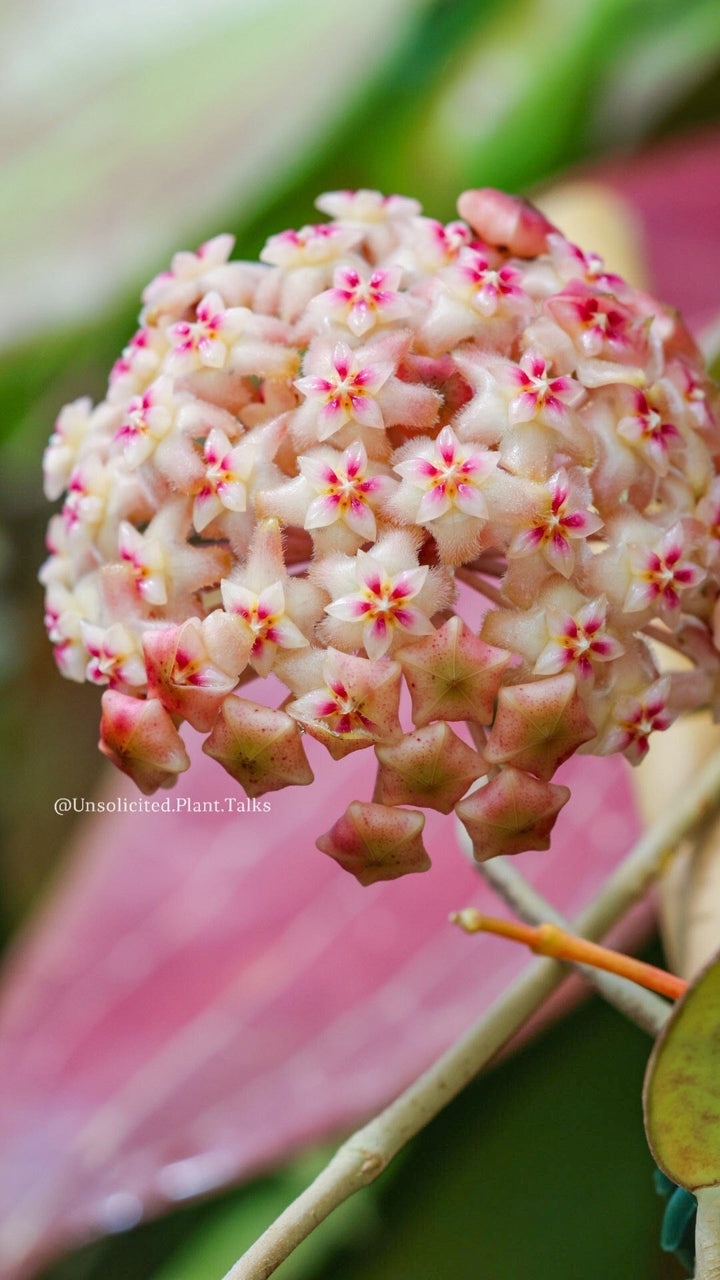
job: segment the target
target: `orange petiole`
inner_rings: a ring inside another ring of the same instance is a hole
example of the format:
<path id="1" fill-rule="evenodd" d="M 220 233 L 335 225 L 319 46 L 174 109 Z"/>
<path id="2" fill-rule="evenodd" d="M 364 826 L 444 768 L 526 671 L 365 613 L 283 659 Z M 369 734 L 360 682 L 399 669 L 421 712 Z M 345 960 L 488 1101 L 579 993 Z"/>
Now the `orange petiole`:
<path id="1" fill-rule="evenodd" d="M 468 933 L 490 932 L 524 944 L 537 953 L 609 971 L 675 1000 L 683 995 L 688 985 L 684 980 L 666 971 L 605 947 L 589 942 L 550 923 L 544 923 L 537 927 L 483 915 L 475 909 L 469 908 L 452 915 L 450 919 Z"/>

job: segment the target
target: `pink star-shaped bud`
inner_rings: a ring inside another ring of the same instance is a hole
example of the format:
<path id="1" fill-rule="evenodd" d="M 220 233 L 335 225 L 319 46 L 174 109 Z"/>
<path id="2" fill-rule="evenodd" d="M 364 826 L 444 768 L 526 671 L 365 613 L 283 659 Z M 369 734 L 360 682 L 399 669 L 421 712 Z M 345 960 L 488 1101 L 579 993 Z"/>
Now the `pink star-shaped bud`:
<path id="1" fill-rule="evenodd" d="M 547 480 L 542 503 L 532 512 L 531 523 L 515 535 L 508 549 L 508 557 L 519 558 L 540 552 L 556 571 L 569 579 L 575 566 L 575 554 L 571 540 L 585 539 L 599 530 L 603 524 L 602 519 L 582 504 L 582 499 L 566 470 L 562 468 Z"/>
<path id="2" fill-rule="evenodd" d="M 606 631 L 607 601 L 603 595 L 580 608 L 576 614 L 555 612 L 549 608 L 546 613 L 547 625 L 551 638 L 540 654 L 533 669 L 534 675 L 555 675 L 572 666 L 580 678 L 588 679 L 593 676 L 593 663 L 611 661 L 624 652 L 624 647 Z"/>
<path id="3" fill-rule="evenodd" d="M 639 612 L 651 607 L 657 607 L 666 621 L 675 622 L 680 611 L 682 594 L 701 584 L 706 576 L 706 570 L 689 560 L 682 560 L 685 544 L 685 537 L 682 524 L 677 524 L 665 534 L 655 547 L 634 546 L 629 549 L 629 556 L 632 578 L 623 606 L 625 612 Z"/>
<path id="4" fill-rule="evenodd" d="M 504 687 L 499 690 L 497 712 L 485 751 L 486 760 L 492 764 L 512 764 L 549 782 L 558 767 L 582 745 L 596 736 L 596 730 L 577 691 L 575 678 L 570 672 L 533 682 Z"/>
<path id="5" fill-rule="evenodd" d="M 114 690 L 103 693 L 101 729 L 99 748 L 115 765 L 130 777 L 145 795 L 150 795 L 161 786 L 173 785 L 178 774 L 190 768 L 190 760 L 182 740 L 170 715 L 156 699 L 143 700 L 134 698 Z"/>
<path id="6" fill-rule="evenodd" d="M 288 704 L 286 712 L 303 725 L 309 734 L 322 742 L 336 759 L 378 741 L 391 742 L 400 737 L 402 732 L 398 716 L 400 693 L 401 669 L 397 663 L 385 660 L 373 661 L 329 648 L 323 666 L 324 687 L 313 690 Z"/>
<path id="7" fill-rule="evenodd" d="M 231 695 L 222 703 L 211 734 L 203 744 L 203 751 L 221 764 L 228 774 L 236 780 L 251 798 L 292 785 L 309 785 L 314 777 L 303 748 L 301 734 L 297 723 L 286 713 Z"/>
<path id="8" fill-rule="evenodd" d="M 380 763 L 373 798 L 374 802 L 389 805 L 415 805 L 431 808 L 449 814 L 471 784 L 488 771 L 482 757 L 458 737 L 444 721 L 415 730 L 395 745 L 378 745 L 375 749 Z"/>
<path id="9" fill-rule="evenodd" d="M 431 635 L 411 647 L 398 649 L 396 656 L 401 665 L 411 694 L 413 720 L 416 726 L 423 726 L 434 720 L 473 720 L 485 725 L 492 722 L 496 697 L 512 655 L 506 650 L 487 644 L 474 635 L 459 617 L 455 616 Z"/>
<path id="10" fill-rule="evenodd" d="M 553 224 L 534 206 L 521 198 L 490 188 L 468 190 L 462 193 L 457 202 L 458 212 L 487 244 L 503 247 L 515 256 L 532 258 L 547 251 L 549 234 L 555 230 Z"/>
<path id="11" fill-rule="evenodd" d="M 499 774 L 459 803 L 455 812 L 470 836 L 476 861 L 483 862 L 495 856 L 514 854 L 529 850 L 547 850 L 550 846 L 550 835 L 558 814 L 571 796 L 567 787 L 540 780 L 512 766 L 506 766 Z"/>
<path id="12" fill-rule="evenodd" d="M 202 621 L 193 617 L 181 625 L 146 631 L 143 637 L 143 649 L 147 670 L 149 695 L 159 699 L 171 714 L 181 716 L 200 732 L 209 732 L 221 704 L 230 691 L 236 686 L 239 674 L 249 658 L 250 645 L 242 631 L 229 616 L 217 610 Z"/>
<path id="13" fill-rule="evenodd" d="M 395 879 L 404 875 L 430 870 L 431 862 L 423 843 L 421 834 L 425 823 L 424 814 L 414 811 L 388 807 L 379 804 L 354 801 L 328 832 L 317 839 L 316 846 L 356 877 L 360 884 L 369 885 L 378 881 Z"/>

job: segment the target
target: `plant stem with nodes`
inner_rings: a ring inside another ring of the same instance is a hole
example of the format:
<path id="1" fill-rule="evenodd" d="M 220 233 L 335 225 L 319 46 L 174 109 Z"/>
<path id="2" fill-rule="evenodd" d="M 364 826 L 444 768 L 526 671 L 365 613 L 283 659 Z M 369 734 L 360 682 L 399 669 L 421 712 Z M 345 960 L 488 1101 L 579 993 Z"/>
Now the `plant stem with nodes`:
<path id="1" fill-rule="evenodd" d="M 557 961 L 546 959 L 535 962 L 470 1030 L 393 1102 L 345 1142 L 311 1185 L 293 1202 L 226 1274 L 225 1280 L 266 1280 L 323 1219 L 355 1192 L 375 1180 L 398 1151 L 436 1115 L 484 1067 L 562 981 L 563 968 Z M 643 894 L 662 868 L 681 839 L 701 825 L 720 802 L 720 751 L 711 757 L 670 813 L 652 825 L 573 926 L 575 931 L 593 940 L 602 937 Z"/>

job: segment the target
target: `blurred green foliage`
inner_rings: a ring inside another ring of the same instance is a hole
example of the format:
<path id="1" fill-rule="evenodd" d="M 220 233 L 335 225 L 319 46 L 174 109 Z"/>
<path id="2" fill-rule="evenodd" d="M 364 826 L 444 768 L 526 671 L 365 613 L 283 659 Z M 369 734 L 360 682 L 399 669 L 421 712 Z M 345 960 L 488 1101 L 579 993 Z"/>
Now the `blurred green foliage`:
<path id="1" fill-rule="evenodd" d="M 237 232 L 240 256 L 254 256 L 270 231 L 309 221 L 317 191 L 362 185 L 417 194 L 435 217 L 452 216 L 454 194 L 464 186 L 494 184 L 524 191 L 582 160 L 685 126 L 719 119 L 720 6 L 709 0 L 575 0 L 436 0 L 426 6 L 389 67 L 270 190 L 257 190 L 252 215 L 238 219 L 227 209 L 227 227 Z M 652 1280 L 681 1275 L 673 1260 L 661 1257 L 657 1242 L 661 1212 L 651 1187 L 652 1163 L 643 1137 L 639 1098 L 648 1042 L 605 1007 L 595 1002 L 458 1098 L 373 1189 L 331 1221 L 278 1274 L 284 1280 L 442 1280 L 479 1275 L 484 1280 Z M 0 640 L 3 711 L 0 764 L 6 781 L 0 873 L 5 889 L 0 929 L 10 933 L 37 895 L 71 829 L 51 812 L 52 795 L 88 793 L 101 765 L 95 752 L 97 690 L 67 685 L 57 677 L 40 627 L 41 593 L 35 581 L 47 515 L 38 480 L 41 452 L 60 404 L 81 394 L 102 395 L 110 363 L 133 331 L 140 282 L 104 314 L 74 328 L 39 336 L 0 356 L 0 489 L 4 519 L 0 560 L 6 596 Z M 129 1233 L 94 1244 L 49 1269 L 44 1280 L 218 1280 L 223 1270 L 305 1182 L 319 1156 L 310 1156 L 267 1178 Z M 73 751 L 57 750 L 71 723 Z"/>

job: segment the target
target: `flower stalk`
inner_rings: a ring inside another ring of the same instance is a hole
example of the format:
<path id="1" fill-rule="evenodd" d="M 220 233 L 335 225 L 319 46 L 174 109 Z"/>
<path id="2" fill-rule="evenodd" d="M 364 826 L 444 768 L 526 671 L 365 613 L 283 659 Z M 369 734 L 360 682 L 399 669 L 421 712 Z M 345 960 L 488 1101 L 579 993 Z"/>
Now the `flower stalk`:
<path id="1" fill-rule="evenodd" d="M 572 934 L 552 923 L 544 922 L 537 927 L 485 915 L 472 908 L 466 908 L 451 915 L 450 919 L 468 934 L 487 932 L 515 941 L 526 946 L 535 953 L 597 968 L 628 979 L 661 995 L 677 1000 L 687 989 L 687 983 L 669 972 L 616 951 L 590 942 Z"/>

